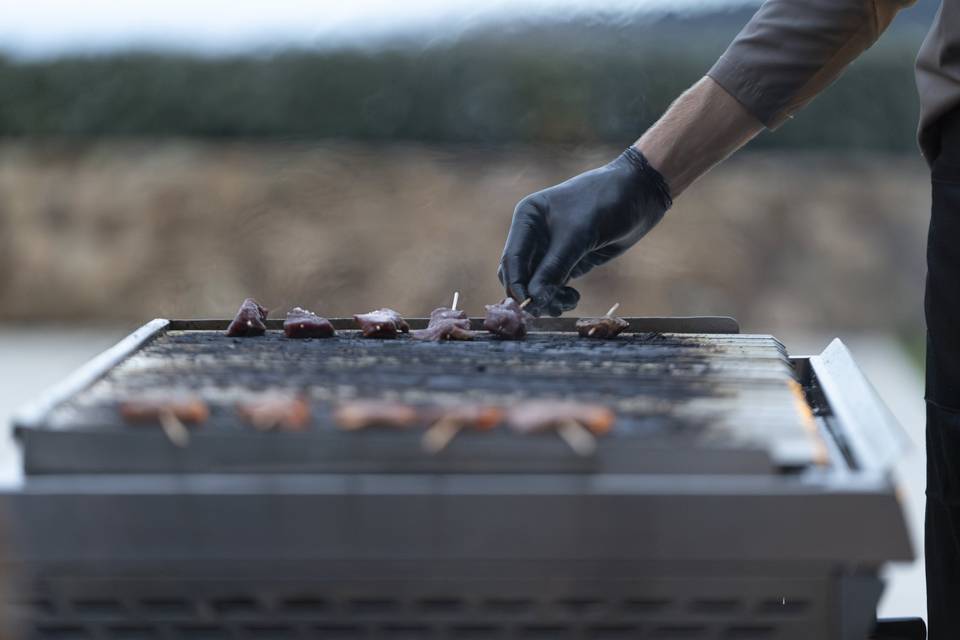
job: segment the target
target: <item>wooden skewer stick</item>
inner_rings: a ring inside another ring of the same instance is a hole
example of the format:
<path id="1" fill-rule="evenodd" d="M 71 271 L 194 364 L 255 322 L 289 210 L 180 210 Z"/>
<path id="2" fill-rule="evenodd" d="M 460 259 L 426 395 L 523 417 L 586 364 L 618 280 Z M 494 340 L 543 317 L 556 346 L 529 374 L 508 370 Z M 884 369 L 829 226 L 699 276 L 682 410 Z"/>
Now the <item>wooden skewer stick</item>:
<path id="1" fill-rule="evenodd" d="M 596 440 L 592 433 L 578 422 L 572 419 L 563 422 L 557 426 L 557 431 L 559 435 L 571 448 L 577 455 L 586 457 L 593 454 L 596 450 L 597 445 Z"/>
<path id="2" fill-rule="evenodd" d="M 459 292 L 455 291 L 453 296 L 453 300 L 451 308 L 451 310 L 456 311 L 459 298 Z"/>
<path id="3" fill-rule="evenodd" d="M 520 309 L 524 309 L 532 300 L 532 298 L 528 297 L 523 301 L 519 304 Z"/>
<path id="4" fill-rule="evenodd" d="M 428 453 L 437 454 L 444 450 L 455 437 L 463 428 L 462 422 L 450 417 L 444 417 L 439 420 L 430 427 L 424 434 L 421 441 L 423 447 Z"/>
<path id="5" fill-rule="evenodd" d="M 612 317 L 613 313 L 619 308 L 620 304 L 619 302 L 616 302 L 605 315 L 605 317 Z M 596 331 L 598 327 L 592 327 L 588 332 L 587 336 L 592 336 Z"/>
<path id="6" fill-rule="evenodd" d="M 158 415 L 159 421 L 164 433 L 173 445 L 182 448 L 188 446 L 190 439 L 190 435 L 188 430 L 171 409 L 162 409 Z"/>

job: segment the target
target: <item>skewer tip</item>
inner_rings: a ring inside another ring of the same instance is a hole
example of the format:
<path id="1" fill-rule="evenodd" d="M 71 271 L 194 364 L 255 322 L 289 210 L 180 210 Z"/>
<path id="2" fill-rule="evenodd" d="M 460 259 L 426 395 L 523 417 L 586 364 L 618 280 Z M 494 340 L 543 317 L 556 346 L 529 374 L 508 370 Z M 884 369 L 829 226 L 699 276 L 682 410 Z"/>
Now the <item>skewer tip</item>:
<path id="1" fill-rule="evenodd" d="M 451 310 L 456 311 L 459 299 L 459 291 L 455 291 L 453 296 L 453 300 L 451 308 Z"/>
<path id="2" fill-rule="evenodd" d="M 520 303 L 519 308 L 524 309 L 532 300 L 532 298 L 528 297 Z"/>
<path id="3" fill-rule="evenodd" d="M 608 316 L 612 316 L 615 311 L 620 307 L 620 302 L 616 302 L 605 315 Z"/>

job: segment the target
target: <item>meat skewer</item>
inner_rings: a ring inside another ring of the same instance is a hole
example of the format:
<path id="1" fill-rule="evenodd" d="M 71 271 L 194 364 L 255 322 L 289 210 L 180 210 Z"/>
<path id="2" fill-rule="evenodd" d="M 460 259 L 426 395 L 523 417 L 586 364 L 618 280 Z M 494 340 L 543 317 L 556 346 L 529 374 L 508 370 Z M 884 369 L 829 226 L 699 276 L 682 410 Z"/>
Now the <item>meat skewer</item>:
<path id="1" fill-rule="evenodd" d="M 146 424 L 150 423 L 159 424 L 167 437 L 175 446 L 184 447 L 189 444 L 190 436 L 189 431 L 185 424 L 199 425 L 209 419 L 209 409 L 204 401 L 194 396 L 163 396 L 139 398 L 122 402 L 119 408 L 122 418 L 128 422 Z"/>
<path id="2" fill-rule="evenodd" d="M 481 430 L 491 430 L 502 421 L 504 416 L 503 410 L 497 407 L 481 405 L 467 405 L 448 409 L 442 415 L 424 434 L 422 440 L 423 447 L 428 453 L 436 454 L 444 450 L 463 428 L 471 428 Z"/>
<path id="3" fill-rule="evenodd" d="M 418 413 L 414 407 L 399 402 L 382 400 L 357 400 L 341 404 L 333 415 L 334 421 L 338 428 L 347 431 L 354 431 L 371 427 L 383 427 L 403 429 L 408 428 L 416 424 L 419 418 Z"/>
<path id="4" fill-rule="evenodd" d="M 603 435 L 610 431 L 616 418 L 614 413 L 608 408 L 601 405 L 551 401 L 531 401 L 512 408 L 508 414 L 507 421 L 511 428 L 521 433 L 530 434 L 553 430 L 579 455 L 584 456 L 590 455 L 596 451 L 596 436 Z"/>
<path id="5" fill-rule="evenodd" d="M 264 335 L 266 328 L 265 322 L 269 311 L 267 308 L 263 307 L 252 298 L 246 298 L 241 305 L 236 315 L 229 325 L 226 331 L 226 335 L 230 337 L 241 337 L 260 336 Z"/>
<path id="6" fill-rule="evenodd" d="M 325 338 L 332 337 L 336 332 L 329 320 L 301 307 L 295 307 L 287 313 L 283 326 L 286 337 L 294 339 L 319 338 Z"/>
<path id="7" fill-rule="evenodd" d="M 527 333 L 527 315 L 523 308 L 530 302 L 529 298 L 519 305 L 513 298 L 507 297 L 497 304 L 491 305 L 486 305 L 486 316 L 484 322 L 484 328 L 498 338 L 508 340 L 516 340 L 523 339 Z"/>
<path id="8" fill-rule="evenodd" d="M 442 319 L 435 322 L 431 321 L 425 329 L 413 331 L 412 336 L 416 340 L 435 341 L 451 340 L 464 341 L 469 341 L 474 339 L 474 334 L 469 328 L 470 324 L 468 320 Z"/>
<path id="9" fill-rule="evenodd" d="M 597 318 L 583 318 L 577 321 L 576 327 L 580 336 L 601 339 L 606 339 L 613 338 L 629 327 L 629 323 L 621 318 L 612 315 L 619 307 L 621 303 L 616 303 L 604 316 Z"/>
<path id="10" fill-rule="evenodd" d="M 455 292 L 452 307 L 448 308 L 441 307 L 433 310 L 430 315 L 430 319 L 426 328 L 422 330 L 413 331 L 412 335 L 415 339 L 432 341 L 453 340 L 472 340 L 474 335 L 470 328 L 470 320 L 464 311 L 456 309 L 459 296 L 459 292 Z"/>
<path id="11" fill-rule="evenodd" d="M 267 431 L 279 428 L 284 431 L 303 431 L 307 427 L 310 417 L 310 408 L 306 400 L 300 397 L 277 393 L 269 393 L 256 398 L 238 402 L 236 408 L 240 417 L 248 422 L 256 429 L 262 431 Z"/>
<path id="12" fill-rule="evenodd" d="M 354 315 L 354 319 L 360 327 L 363 337 L 372 338 L 384 338 L 388 339 L 395 338 L 399 332 L 408 333 L 410 330 L 409 326 L 399 313 L 389 308 L 383 308 L 363 314 Z"/>

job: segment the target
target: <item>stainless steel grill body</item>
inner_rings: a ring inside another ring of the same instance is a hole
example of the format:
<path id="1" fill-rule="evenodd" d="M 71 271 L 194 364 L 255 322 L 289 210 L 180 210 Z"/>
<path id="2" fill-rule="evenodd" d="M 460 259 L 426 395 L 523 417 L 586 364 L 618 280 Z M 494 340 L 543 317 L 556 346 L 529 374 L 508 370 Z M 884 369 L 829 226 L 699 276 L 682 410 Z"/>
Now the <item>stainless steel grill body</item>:
<path id="1" fill-rule="evenodd" d="M 293 343 L 276 335 L 235 341 L 212 332 L 226 324 L 155 321 L 18 420 L 28 476 L 22 488 L 5 497 L 18 528 L 16 564 L 32 586 L 32 603 L 20 610 L 33 633 L 45 638 L 72 633 L 114 637 L 661 638 L 863 639 L 882 587 L 877 575 L 885 561 L 909 559 L 911 549 L 885 468 L 901 443 L 881 406 L 848 370 L 850 357 L 839 343 L 817 358 L 792 360 L 771 337 L 708 333 L 694 321 L 630 320 L 641 331 L 610 342 L 582 341 L 564 330 L 571 321 L 544 321 L 528 342 L 444 344 L 368 341 L 353 337 Z M 620 420 L 592 458 L 577 457 L 554 435 L 464 434 L 438 457 L 421 452 L 418 433 L 339 433 L 329 423 L 329 404 L 349 397 L 389 397 L 429 404 L 571 396 L 615 406 Z M 117 399 L 158 388 L 191 388 L 213 404 L 213 417 L 181 451 L 154 430 L 125 427 L 114 418 Z M 315 417 L 307 434 L 254 433 L 240 425 L 231 410 L 237 397 L 275 387 L 300 390 L 311 399 Z"/>

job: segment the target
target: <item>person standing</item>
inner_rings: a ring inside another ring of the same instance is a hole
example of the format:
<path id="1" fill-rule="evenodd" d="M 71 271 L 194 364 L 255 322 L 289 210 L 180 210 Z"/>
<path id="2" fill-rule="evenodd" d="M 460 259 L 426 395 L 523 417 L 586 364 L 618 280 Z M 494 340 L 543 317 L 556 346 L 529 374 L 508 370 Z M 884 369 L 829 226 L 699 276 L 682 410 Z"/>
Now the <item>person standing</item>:
<path id="1" fill-rule="evenodd" d="M 708 72 L 670 106 L 663 116 L 620 156 L 605 165 L 523 198 L 517 205 L 497 272 L 508 294 L 520 301 L 530 297 L 529 312 L 557 315 L 576 307 L 580 294 L 568 283 L 627 251 L 658 223 L 676 198 L 699 177 L 748 142 L 764 128 L 775 129 L 830 84 L 856 58 L 879 38 L 899 10 L 911 4 L 913 0 L 767 0 Z M 929 637 L 933 640 L 960 639 L 960 0 L 943 0 L 917 59 L 917 85 L 922 103 L 918 142 L 931 169 L 933 198 L 928 240 L 925 309 L 927 328 L 926 398 L 927 404 L 927 499 L 925 537 Z"/>

